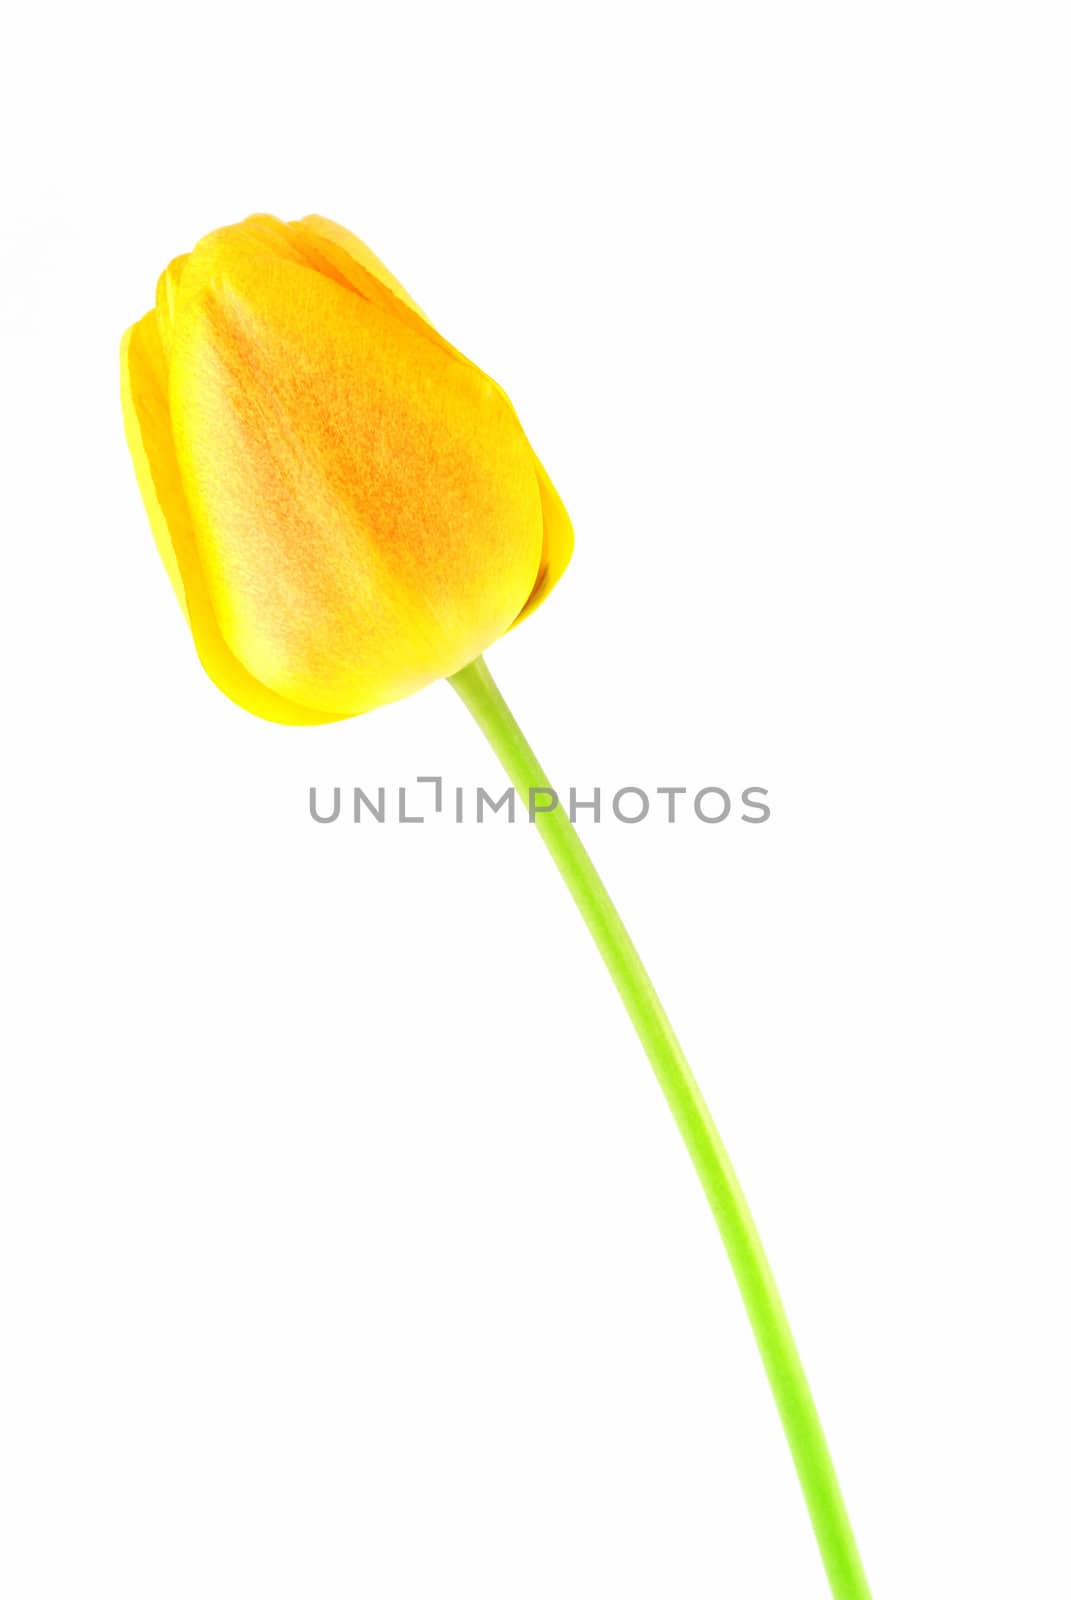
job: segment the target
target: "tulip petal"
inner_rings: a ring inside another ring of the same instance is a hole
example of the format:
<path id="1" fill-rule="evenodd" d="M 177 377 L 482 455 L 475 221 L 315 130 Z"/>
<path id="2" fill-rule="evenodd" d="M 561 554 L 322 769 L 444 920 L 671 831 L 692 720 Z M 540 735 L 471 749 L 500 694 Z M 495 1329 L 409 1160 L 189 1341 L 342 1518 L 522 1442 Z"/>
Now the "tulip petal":
<path id="1" fill-rule="evenodd" d="M 531 593 L 512 626 L 515 626 L 539 607 L 555 585 L 569 563 L 574 547 L 574 535 L 571 521 L 563 503 L 541 463 L 533 458 L 540 493 L 543 517 L 543 543 L 539 571 Z"/>
<path id="2" fill-rule="evenodd" d="M 335 264 L 340 264 L 343 257 L 347 263 L 355 265 L 374 279 L 425 322 L 427 317 L 401 284 L 367 245 L 355 235 L 340 225 L 318 215 L 310 215 L 290 225 L 299 234 L 311 235 Z"/>
<path id="3" fill-rule="evenodd" d="M 199 656 L 208 674 L 231 699 L 262 718 L 294 725 L 321 723 L 335 718 L 285 700 L 256 679 L 235 658 L 222 638 L 213 614 L 200 565 L 190 517 L 173 445 L 167 385 L 167 366 L 157 313 L 150 313 L 126 332 L 121 347 L 121 389 L 126 436 L 157 547 L 181 606 L 189 621 Z"/>
<path id="4" fill-rule="evenodd" d="M 170 350 L 178 290 L 188 255 L 181 255 L 173 260 L 161 275 L 158 281 L 156 295 L 156 307 L 157 327 L 166 363 Z"/>
<path id="5" fill-rule="evenodd" d="M 311 215 L 289 225 L 290 233 L 307 248 L 312 245 L 333 272 L 342 274 L 352 287 L 376 299 L 373 283 L 377 281 L 419 318 L 427 332 L 461 360 L 469 360 L 441 337 L 404 288 L 363 241 L 342 226 L 320 216 Z M 573 529 L 564 505 L 540 462 L 534 460 L 543 509 L 544 527 L 543 555 L 534 588 L 513 625 L 530 615 L 548 595 L 568 565 L 574 546 Z M 499 392 L 506 404 L 511 404 L 500 387 Z M 310 251 L 310 259 L 316 264 L 315 257 Z M 390 303 L 383 296 L 380 303 Z"/>
<path id="6" fill-rule="evenodd" d="M 345 229 L 320 217 L 307 217 L 287 225 L 292 245 L 302 251 L 309 265 L 349 287 L 370 301 L 389 311 L 403 324 L 431 340 L 459 360 L 468 361 L 467 357 L 442 336 L 404 288 L 363 242 Z"/>
<path id="7" fill-rule="evenodd" d="M 184 268 L 169 377 L 176 454 L 211 608 L 230 651 L 256 678 L 288 700 L 338 716 L 357 714 L 459 670 L 506 630 L 532 595 L 544 559 L 544 499 L 530 448 L 510 407 L 490 380 L 434 336 L 409 302 L 353 258 L 375 298 L 294 258 L 251 221 L 203 239 Z M 293 228 L 286 230 L 299 255 L 308 243 Z M 320 233 L 317 251 L 336 243 Z"/>

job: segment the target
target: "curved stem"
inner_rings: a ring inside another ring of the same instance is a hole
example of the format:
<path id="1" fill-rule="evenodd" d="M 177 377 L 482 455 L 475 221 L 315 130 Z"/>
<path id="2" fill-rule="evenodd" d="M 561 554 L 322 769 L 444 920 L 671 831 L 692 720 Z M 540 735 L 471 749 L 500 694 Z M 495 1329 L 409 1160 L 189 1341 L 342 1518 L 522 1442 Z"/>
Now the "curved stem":
<path id="1" fill-rule="evenodd" d="M 621 996 L 674 1117 L 713 1212 L 747 1312 L 788 1441 L 833 1595 L 839 1600 L 869 1600 L 870 1593 L 821 1424 L 779 1294 L 752 1216 L 713 1120 L 639 955 L 566 812 L 559 807 L 536 811 L 535 823 L 586 923 Z M 548 779 L 480 657 L 449 680 L 495 750 L 523 805 L 528 803 L 531 790 L 550 790 Z"/>

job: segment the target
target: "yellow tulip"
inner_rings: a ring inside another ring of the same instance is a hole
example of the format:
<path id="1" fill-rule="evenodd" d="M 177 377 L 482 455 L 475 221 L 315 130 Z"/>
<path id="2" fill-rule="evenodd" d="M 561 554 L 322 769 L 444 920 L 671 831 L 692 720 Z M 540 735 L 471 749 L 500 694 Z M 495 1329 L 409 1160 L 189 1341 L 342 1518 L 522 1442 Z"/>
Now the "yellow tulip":
<path id="1" fill-rule="evenodd" d="M 503 391 L 440 336 L 399 283 L 358 238 L 318 216 L 292 223 L 256 216 L 209 234 L 159 278 L 155 308 L 129 329 L 122 342 L 122 395 L 127 438 L 157 544 L 206 670 L 224 692 L 251 712 L 285 724 L 321 723 L 358 714 L 456 673 L 541 602 L 566 566 L 573 546 L 569 519 Z"/>
<path id="2" fill-rule="evenodd" d="M 161 275 L 155 309 L 128 330 L 121 351 L 126 432 L 156 540 L 207 671 L 231 698 L 264 718 L 287 723 L 321 723 L 349 717 L 446 677 L 486 734 L 585 919 L 658 1078 L 721 1231 L 783 1423 L 835 1600 L 869 1600 L 869 1588 L 810 1388 L 757 1230 L 708 1108 L 641 959 L 566 811 L 531 804 L 554 790 L 481 657 L 484 649 L 539 604 L 565 568 L 573 546 L 569 519 L 500 388 L 440 337 L 397 281 L 357 238 L 316 216 L 291 224 L 258 215 L 207 236 Z"/>

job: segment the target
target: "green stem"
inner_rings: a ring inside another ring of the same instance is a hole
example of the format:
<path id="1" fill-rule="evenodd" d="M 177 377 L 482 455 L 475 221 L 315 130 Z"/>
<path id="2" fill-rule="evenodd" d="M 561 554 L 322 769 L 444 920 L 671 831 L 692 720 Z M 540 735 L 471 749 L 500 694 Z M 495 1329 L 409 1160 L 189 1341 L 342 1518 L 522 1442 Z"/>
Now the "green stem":
<path id="1" fill-rule="evenodd" d="M 713 1212 L 747 1312 L 788 1441 L 833 1595 L 839 1600 L 869 1600 L 870 1593 L 822 1427 L 772 1272 L 746 1201 L 707 1106 L 638 953 L 565 810 L 536 810 L 535 823 L 590 931 L 624 1003 L 674 1117 Z M 480 657 L 449 680 L 488 739 L 524 805 L 532 790 L 551 790 L 548 779 Z"/>

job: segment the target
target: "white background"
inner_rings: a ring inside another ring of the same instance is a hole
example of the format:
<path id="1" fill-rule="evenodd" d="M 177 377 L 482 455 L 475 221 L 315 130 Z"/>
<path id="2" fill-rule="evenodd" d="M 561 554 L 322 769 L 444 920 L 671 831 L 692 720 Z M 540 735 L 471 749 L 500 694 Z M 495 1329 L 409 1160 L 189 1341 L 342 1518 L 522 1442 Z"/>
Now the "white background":
<path id="1" fill-rule="evenodd" d="M 446 686 L 350 724 L 296 731 L 255 722 L 204 679 L 151 543 L 120 432 L 116 345 L 170 256 L 251 209 L 332 214 L 368 239 L 447 334 L 504 383 L 573 514 L 575 564 L 542 613 L 492 651 L 492 668 L 560 784 L 768 786 L 770 824 L 586 826 L 585 835 L 648 959 L 750 1194 L 796 1328 L 877 1596 L 1069 1595 L 1067 539 L 1071 506 L 1071 263 L 1067 9 L 1056 4 L 684 5 L 643 9 L 579 4 L 22 9 L 5 54 L 3 264 L 6 911 L 12 925 L 0 1131 L 1 1590 L 13 1600 L 216 1600 L 822 1596 L 826 1590 L 790 1464 L 714 1225 L 617 999 L 537 839 L 523 826 L 316 827 L 306 814 L 309 784 L 496 783 L 495 762 Z"/>

